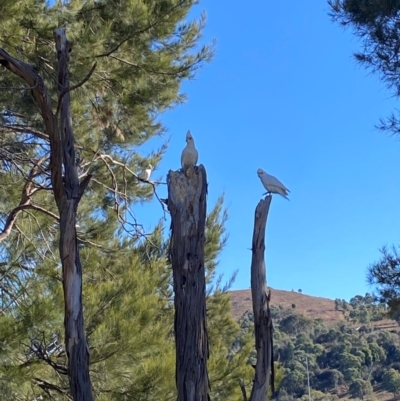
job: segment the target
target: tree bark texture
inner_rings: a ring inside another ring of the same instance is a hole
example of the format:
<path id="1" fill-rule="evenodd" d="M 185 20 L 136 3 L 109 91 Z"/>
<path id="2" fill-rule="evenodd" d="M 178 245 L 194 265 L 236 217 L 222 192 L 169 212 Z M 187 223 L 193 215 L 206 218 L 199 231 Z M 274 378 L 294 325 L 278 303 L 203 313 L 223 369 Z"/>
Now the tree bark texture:
<path id="1" fill-rule="evenodd" d="M 71 393 L 75 401 L 90 401 L 94 400 L 89 372 L 89 353 L 84 328 L 82 300 L 82 268 L 79 255 L 76 230 L 76 216 L 78 205 L 88 181 L 79 182 L 76 165 L 74 137 L 70 112 L 69 75 L 69 57 L 71 50 L 71 45 L 66 38 L 65 29 L 56 29 L 54 33 L 58 62 L 58 95 L 60 107 L 59 135 L 56 140 L 52 154 L 51 165 L 59 164 L 52 176 L 53 185 L 56 201 L 60 215 L 60 240 L 59 247 L 63 273 L 63 282 L 65 309 L 65 345 L 68 358 L 68 365 Z M 63 172 L 63 176 L 58 175 Z"/>
<path id="2" fill-rule="evenodd" d="M 266 401 L 269 384 L 271 377 L 272 393 L 274 393 L 273 340 L 273 329 L 269 306 L 270 297 L 267 293 L 266 278 L 266 270 L 264 257 L 265 247 L 265 234 L 267 218 L 272 197 L 268 196 L 259 202 L 256 208 L 252 245 L 251 280 L 251 286 L 254 318 L 255 338 L 257 357 L 254 380 L 251 394 L 250 401 Z"/>
<path id="3" fill-rule="evenodd" d="M 90 179 L 89 175 L 79 184 L 75 162 L 74 139 L 70 111 L 70 106 L 68 70 L 69 55 L 71 47 L 66 38 L 64 29 L 57 29 L 54 33 L 58 62 L 58 91 L 60 107 L 59 122 L 58 115 L 52 111 L 51 98 L 41 77 L 33 67 L 26 63 L 10 56 L 5 50 L 0 48 L 0 64 L 7 69 L 24 80 L 30 88 L 39 108 L 45 127 L 45 133 L 50 143 L 50 161 L 52 188 L 60 216 L 60 241 L 59 248 L 63 272 L 63 283 L 65 306 L 65 338 L 71 394 L 75 401 L 93 401 L 93 396 L 89 373 L 89 354 L 84 329 L 82 302 L 82 268 L 80 262 L 78 250 L 75 224 L 77 207 L 80 199 Z M 26 199 L 28 195 L 23 193 L 22 202 L 16 210 L 21 210 L 31 206 Z M 17 216 L 11 215 L 10 220 Z"/>
<path id="4" fill-rule="evenodd" d="M 171 214 L 171 229 L 170 254 L 173 272 L 175 316 L 174 324 L 176 348 L 176 382 L 178 394 L 178 401 L 209 401 L 209 382 L 207 368 L 207 360 L 209 356 L 209 350 L 206 321 L 206 292 L 204 256 L 207 184 L 205 167 L 201 165 L 195 168 L 190 167 L 186 173 L 179 171 L 170 171 L 167 178 L 168 192 L 168 208 Z"/>

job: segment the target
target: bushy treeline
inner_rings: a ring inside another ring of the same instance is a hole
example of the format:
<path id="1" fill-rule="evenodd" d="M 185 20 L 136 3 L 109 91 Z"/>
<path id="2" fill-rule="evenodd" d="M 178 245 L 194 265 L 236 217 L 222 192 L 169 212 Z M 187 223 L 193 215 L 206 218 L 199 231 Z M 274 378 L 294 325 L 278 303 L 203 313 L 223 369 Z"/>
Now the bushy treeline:
<path id="1" fill-rule="evenodd" d="M 329 327 L 320 319 L 313 320 L 296 313 L 295 309 L 285 309 L 281 307 L 271 307 L 274 324 L 274 359 L 282 371 L 276 396 L 278 401 L 301 400 L 308 400 L 307 367 L 309 376 L 312 400 L 328 401 L 346 398 L 374 399 L 374 392 L 384 390 L 397 394 L 400 390 L 400 333 L 397 329 L 397 323 L 393 321 L 394 327 L 391 331 L 374 329 L 372 321 L 387 317 L 387 312 L 384 306 L 376 302 L 370 294 L 353 297 L 349 302 L 336 300 L 336 304 L 342 309 L 348 319 L 344 322 Z M 252 313 L 248 312 L 240 321 L 243 332 L 252 329 Z"/>

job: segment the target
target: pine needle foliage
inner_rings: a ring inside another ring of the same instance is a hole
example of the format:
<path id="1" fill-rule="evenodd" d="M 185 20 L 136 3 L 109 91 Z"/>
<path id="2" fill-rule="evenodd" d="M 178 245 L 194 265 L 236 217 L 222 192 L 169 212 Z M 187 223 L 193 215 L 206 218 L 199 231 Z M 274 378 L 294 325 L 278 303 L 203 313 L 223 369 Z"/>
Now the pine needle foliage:
<path id="1" fill-rule="evenodd" d="M 13 56 L 31 65 L 41 76 L 53 101 L 53 111 L 57 112 L 56 64 L 53 29 L 66 26 L 69 41 L 73 42 L 70 77 L 74 89 L 71 93 L 71 107 L 80 179 L 92 174 L 92 180 L 79 206 L 77 231 L 83 268 L 83 299 L 86 331 L 90 355 L 90 372 L 96 399 L 163 401 L 176 399 L 171 272 L 167 256 L 168 244 L 163 224 L 157 225 L 151 234 L 143 231 L 144 224 L 136 219 L 135 204 L 154 200 L 157 184 L 138 180 L 138 173 L 150 163 L 156 168 L 167 148 L 167 142 L 148 154 L 141 154 L 141 146 L 152 138 L 163 135 L 166 130 L 161 121 L 161 114 L 186 101 L 180 88 L 183 81 L 194 77 L 200 67 L 213 57 L 213 45 L 199 46 L 206 15 L 189 21 L 188 14 L 196 2 L 181 0 L 76 0 L 48 2 L 43 0 L 3 0 L 0 5 L 0 46 Z M 29 87 L 7 71 L 0 70 L 0 215 L 3 225 L 0 242 L 0 400 L 68 400 L 70 396 L 63 338 L 63 305 L 61 264 L 58 255 L 58 218 L 49 177 L 50 150 L 42 119 Z M 232 345 L 240 329 L 230 315 L 230 300 L 226 292 L 231 280 L 223 288 L 216 272 L 219 255 L 226 241 L 225 230 L 226 213 L 222 196 L 207 218 L 206 257 L 208 291 L 207 298 L 211 355 L 209 372 L 213 400 L 241 399 L 238 378 L 250 380 L 251 369 L 247 363 L 251 345 L 245 341 L 233 353 Z M 28 201 L 29 207 L 16 210 L 21 201 Z M 13 211 L 17 219 L 9 224 Z"/>

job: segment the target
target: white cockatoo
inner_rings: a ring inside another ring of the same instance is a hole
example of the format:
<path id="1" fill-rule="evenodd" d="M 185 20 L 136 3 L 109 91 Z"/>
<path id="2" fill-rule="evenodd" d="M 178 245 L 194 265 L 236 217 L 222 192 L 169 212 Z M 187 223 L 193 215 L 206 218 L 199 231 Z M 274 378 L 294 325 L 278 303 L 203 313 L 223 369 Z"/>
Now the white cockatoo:
<path id="1" fill-rule="evenodd" d="M 257 171 L 257 175 L 258 175 L 263 185 L 267 191 L 267 194 L 271 193 L 279 194 L 289 200 L 287 196 L 290 191 L 275 177 L 266 173 L 263 169 L 259 168 Z"/>
<path id="2" fill-rule="evenodd" d="M 152 171 L 153 168 L 151 164 L 149 164 L 147 169 L 142 170 L 141 174 L 140 172 L 139 178 L 143 179 L 144 180 L 149 181 Z"/>
<path id="3" fill-rule="evenodd" d="M 190 166 L 194 166 L 197 164 L 198 158 L 198 152 L 195 147 L 194 140 L 190 130 L 189 130 L 186 135 L 186 140 L 187 144 L 185 148 L 183 150 L 181 156 L 181 166 L 183 171 L 186 172 L 186 171 Z"/>

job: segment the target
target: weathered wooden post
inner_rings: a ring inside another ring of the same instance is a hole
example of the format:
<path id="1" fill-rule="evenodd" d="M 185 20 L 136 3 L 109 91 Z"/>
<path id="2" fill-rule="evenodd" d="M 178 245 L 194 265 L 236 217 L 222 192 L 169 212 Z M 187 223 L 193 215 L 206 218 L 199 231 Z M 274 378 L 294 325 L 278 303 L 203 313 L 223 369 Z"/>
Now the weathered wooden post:
<path id="1" fill-rule="evenodd" d="M 171 231 L 170 254 L 173 272 L 175 316 L 174 324 L 176 349 L 176 382 L 178 394 L 178 401 L 210 401 L 209 384 L 207 368 L 207 360 L 209 356 L 209 351 L 206 320 L 206 299 L 204 255 L 207 185 L 205 166 L 201 165 L 197 167 L 190 167 L 186 173 L 179 171 L 170 171 L 167 176 L 168 194 L 167 206 L 171 214 Z"/>
<path id="2" fill-rule="evenodd" d="M 265 233 L 268 214 L 272 196 L 270 195 L 258 203 L 255 212 L 255 218 L 252 245 L 251 280 L 251 286 L 254 318 L 255 340 L 257 359 L 253 384 L 250 401 L 267 401 L 267 393 L 271 378 L 272 393 L 274 393 L 273 341 L 273 329 L 269 306 L 269 295 L 267 294 L 266 277 L 266 270 L 264 257 L 265 247 Z"/>

